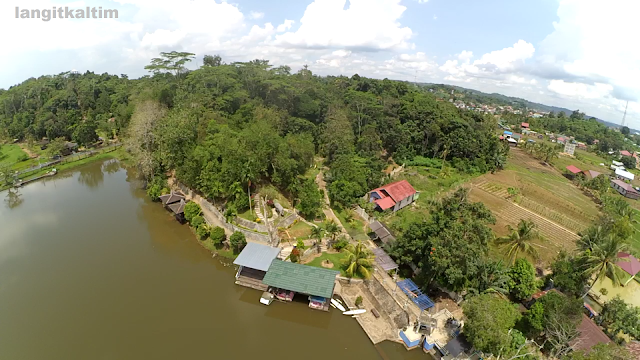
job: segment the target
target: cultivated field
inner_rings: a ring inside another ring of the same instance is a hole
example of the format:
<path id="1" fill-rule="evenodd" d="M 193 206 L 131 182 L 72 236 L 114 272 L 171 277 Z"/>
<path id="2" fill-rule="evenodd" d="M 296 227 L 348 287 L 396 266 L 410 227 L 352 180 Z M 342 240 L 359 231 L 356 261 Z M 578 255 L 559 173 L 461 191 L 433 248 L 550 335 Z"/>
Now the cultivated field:
<path id="1" fill-rule="evenodd" d="M 599 209 L 593 200 L 566 178 L 562 174 L 557 168 L 542 163 L 521 149 L 512 149 L 506 169 L 494 174 L 486 174 L 472 181 L 471 200 L 483 202 L 493 212 L 497 219 L 497 223 L 494 227 L 497 236 L 507 235 L 506 225 L 516 227 L 520 219 L 531 219 L 538 227 L 545 239 L 538 243 L 542 261 L 548 264 L 562 248 L 569 250 L 574 248 L 579 232 L 591 225 L 599 216 Z M 573 162 L 577 166 L 586 169 L 597 169 L 597 165 L 589 167 L 586 162 Z M 563 158 L 555 161 L 563 162 Z"/>

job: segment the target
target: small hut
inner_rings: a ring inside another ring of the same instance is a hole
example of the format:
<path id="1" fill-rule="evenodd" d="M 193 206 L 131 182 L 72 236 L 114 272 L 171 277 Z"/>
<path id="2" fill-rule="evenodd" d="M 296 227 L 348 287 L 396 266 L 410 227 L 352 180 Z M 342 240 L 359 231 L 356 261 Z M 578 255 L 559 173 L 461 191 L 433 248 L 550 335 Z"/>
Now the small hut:
<path id="1" fill-rule="evenodd" d="M 184 199 L 176 203 L 167 206 L 167 207 L 174 215 L 177 221 L 178 221 L 182 224 L 184 224 L 185 223 L 184 210 L 186 203 Z"/>

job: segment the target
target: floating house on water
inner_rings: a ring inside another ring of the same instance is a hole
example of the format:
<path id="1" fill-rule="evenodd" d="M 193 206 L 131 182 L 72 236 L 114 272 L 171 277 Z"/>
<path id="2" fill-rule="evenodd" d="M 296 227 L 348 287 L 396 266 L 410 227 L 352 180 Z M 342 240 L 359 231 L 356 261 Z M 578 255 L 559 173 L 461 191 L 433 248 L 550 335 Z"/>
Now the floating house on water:
<path id="1" fill-rule="evenodd" d="M 291 293 L 291 300 L 296 293 L 307 295 L 310 302 L 309 307 L 320 310 L 329 311 L 330 301 L 334 293 L 335 281 L 338 271 L 315 267 L 273 259 L 269 268 L 261 282 L 275 289 L 277 298 L 279 294 L 284 294 L 288 298 Z"/>
<path id="2" fill-rule="evenodd" d="M 239 266 L 236 276 L 236 284 L 263 291 L 267 290 L 269 286 L 262 282 L 272 262 L 280 253 L 281 249 L 256 243 L 249 242 L 238 256 L 233 263 Z"/>

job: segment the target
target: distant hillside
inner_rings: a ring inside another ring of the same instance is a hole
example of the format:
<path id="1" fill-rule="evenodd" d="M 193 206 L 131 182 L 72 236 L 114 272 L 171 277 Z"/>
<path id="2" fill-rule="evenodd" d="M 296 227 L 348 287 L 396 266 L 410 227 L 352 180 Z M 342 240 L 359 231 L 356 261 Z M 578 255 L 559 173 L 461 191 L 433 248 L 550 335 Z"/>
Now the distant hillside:
<path id="1" fill-rule="evenodd" d="M 463 93 L 469 101 L 485 104 L 489 104 L 490 103 L 503 106 L 509 105 L 515 108 L 526 109 L 543 112 L 556 112 L 554 113 L 564 112 L 567 116 L 574 112 L 566 108 L 558 107 L 536 103 L 520 98 L 507 96 L 502 94 L 494 93 L 490 94 L 475 90 L 452 85 L 427 83 L 418 83 L 419 86 L 429 87 L 449 93 L 453 90 L 458 93 Z M 607 126 L 619 128 L 619 124 L 596 118 L 600 122 Z M 593 117 L 587 114 L 585 118 L 589 118 Z M 631 129 L 633 131 L 637 131 L 639 130 Z"/>

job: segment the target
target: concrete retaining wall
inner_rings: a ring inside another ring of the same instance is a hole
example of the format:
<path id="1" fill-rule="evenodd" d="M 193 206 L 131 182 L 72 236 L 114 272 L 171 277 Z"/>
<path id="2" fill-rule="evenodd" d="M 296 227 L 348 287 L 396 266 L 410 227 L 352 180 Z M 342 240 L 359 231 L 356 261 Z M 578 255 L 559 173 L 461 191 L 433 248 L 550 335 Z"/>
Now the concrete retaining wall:
<path id="1" fill-rule="evenodd" d="M 238 217 L 237 216 L 235 220 L 238 225 L 239 225 L 246 228 L 257 231 L 258 232 L 263 232 L 267 233 L 268 231 L 267 227 L 263 224 L 261 224 L 254 222 Z"/>
<path id="2" fill-rule="evenodd" d="M 276 228 L 287 228 L 293 224 L 298 218 L 298 215 L 294 213 L 290 215 L 289 215 L 278 222 L 276 226 L 278 227 Z"/>

